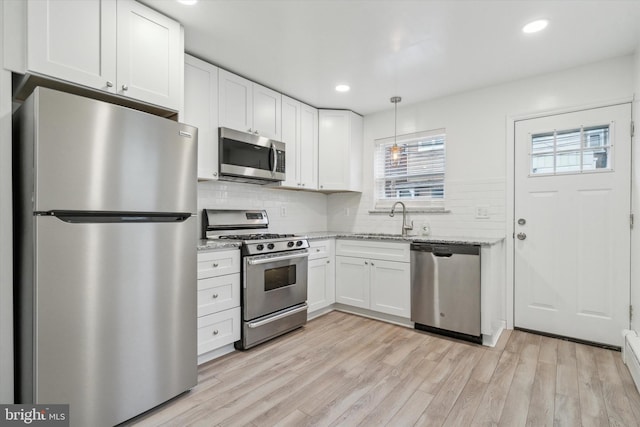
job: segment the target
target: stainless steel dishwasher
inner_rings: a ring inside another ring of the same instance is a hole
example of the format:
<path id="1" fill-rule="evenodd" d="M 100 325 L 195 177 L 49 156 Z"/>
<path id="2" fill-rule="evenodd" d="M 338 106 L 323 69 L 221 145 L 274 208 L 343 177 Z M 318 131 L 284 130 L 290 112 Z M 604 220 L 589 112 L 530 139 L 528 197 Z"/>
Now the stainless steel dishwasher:
<path id="1" fill-rule="evenodd" d="M 480 295 L 480 246 L 459 244 L 441 244 L 413 242 L 411 246 L 411 319 L 415 324 L 416 329 L 442 334 L 478 343 L 482 342 L 481 330 Z"/>

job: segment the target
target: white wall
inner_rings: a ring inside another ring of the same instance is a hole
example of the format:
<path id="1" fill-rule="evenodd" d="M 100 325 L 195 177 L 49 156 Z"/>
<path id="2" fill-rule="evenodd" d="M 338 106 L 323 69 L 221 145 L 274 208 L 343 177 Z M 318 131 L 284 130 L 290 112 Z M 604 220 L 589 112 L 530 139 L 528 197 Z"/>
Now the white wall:
<path id="1" fill-rule="evenodd" d="M 204 181 L 198 183 L 198 215 L 204 208 L 215 209 L 266 209 L 270 222 L 269 228 L 270 232 L 291 233 L 297 233 L 327 230 L 327 198 L 325 194 L 277 189 L 257 185 L 228 182 Z M 281 208 L 285 210 L 284 215 Z"/>
<path id="2" fill-rule="evenodd" d="M 388 94 L 402 96 L 403 100 L 398 106 L 398 134 L 441 128 L 446 128 L 446 208 L 452 212 L 443 214 L 410 214 L 417 228 L 422 222 L 429 222 L 433 235 L 448 236 L 497 237 L 506 235 L 507 181 L 513 179 L 507 175 L 507 144 L 513 144 L 507 138 L 507 123 L 510 116 L 575 107 L 628 97 L 633 94 L 633 76 L 634 56 L 626 56 L 581 67 L 459 94 L 435 100 L 412 104 L 411 94 Z M 330 230 L 342 231 L 400 233 L 402 216 L 391 218 L 385 214 L 369 214 L 373 207 L 373 148 L 375 139 L 393 136 L 394 115 L 391 103 L 390 110 L 366 116 L 364 120 L 364 190 L 362 194 L 335 194 L 329 196 L 328 213 L 328 225 Z M 475 219 L 476 206 L 488 206 L 489 219 Z"/>
<path id="3" fill-rule="evenodd" d="M 635 214 L 636 224 L 631 236 L 631 305 L 635 307 L 635 312 L 631 327 L 640 333 L 640 221 L 640 150 L 637 146 L 637 141 L 640 140 L 640 43 L 636 50 L 634 68 L 634 77 L 635 97 L 633 105 L 633 116 L 636 126 L 636 130 L 632 145 L 633 155 L 632 188 L 632 210 Z"/>
<path id="4" fill-rule="evenodd" d="M 0 55 L 0 403 L 13 403 L 13 295 L 12 248 L 11 161 L 11 73 L 4 70 L 3 55 Z M 0 0 L 0 23 L 2 21 L 4 6 L 4 1 Z M 4 46 L 4 34 L 0 31 L 0 46 Z"/>

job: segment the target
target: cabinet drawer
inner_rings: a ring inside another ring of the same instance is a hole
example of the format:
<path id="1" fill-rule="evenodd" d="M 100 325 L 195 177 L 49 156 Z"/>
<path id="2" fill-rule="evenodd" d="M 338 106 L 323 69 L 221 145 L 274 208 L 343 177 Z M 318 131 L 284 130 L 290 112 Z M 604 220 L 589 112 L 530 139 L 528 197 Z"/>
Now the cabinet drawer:
<path id="1" fill-rule="evenodd" d="M 199 253 L 197 258 L 198 268 L 198 279 L 199 279 L 241 272 L 240 271 L 240 253 L 239 249 L 233 249 L 235 250 L 217 251 Z"/>
<path id="2" fill-rule="evenodd" d="M 203 279 L 198 280 L 197 309 L 197 316 L 199 317 L 240 306 L 240 273 L 220 276 Z"/>
<path id="3" fill-rule="evenodd" d="M 392 261 L 405 262 L 410 262 L 410 244 L 402 242 L 386 242 L 371 240 L 360 240 L 338 239 L 336 243 L 336 255 Z"/>
<path id="4" fill-rule="evenodd" d="M 240 308 L 238 307 L 198 318 L 198 356 L 239 340 L 241 327 L 240 322 Z"/>
<path id="5" fill-rule="evenodd" d="M 310 247 L 309 250 L 309 260 L 324 258 L 331 256 L 333 251 L 332 246 L 333 240 L 329 239 L 323 240 L 314 240 L 309 242 Z"/>

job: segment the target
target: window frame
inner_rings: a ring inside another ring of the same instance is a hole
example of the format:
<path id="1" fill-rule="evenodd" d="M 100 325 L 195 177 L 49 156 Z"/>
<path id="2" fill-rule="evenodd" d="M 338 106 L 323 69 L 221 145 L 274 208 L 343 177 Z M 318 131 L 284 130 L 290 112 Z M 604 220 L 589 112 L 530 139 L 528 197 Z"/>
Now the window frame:
<path id="1" fill-rule="evenodd" d="M 446 154 L 447 136 L 445 127 L 431 130 L 415 132 L 396 136 L 381 138 L 374 140 L 373 159 L 373 201 L 374 209 L 390 209 L 393 204 L 400 201 L 413 210 L 444 210 L 447 192 Z M 411 142 L 417 143 L 422 140 L 431 139 L 435 139 L 441 136 L 443 140 L 442 155 L 442 197 L 432 197 L 416 199 L 405 197 L 380 198 L 382 191 L 380 187 L 385 179 L 381 174 L 380 166 L 384 166 L 384 160 L 379 157 L 382 154 L 380 146 L 385 145 L 392 145 L 395 140 L 398 145 L 410 144 Z"/>

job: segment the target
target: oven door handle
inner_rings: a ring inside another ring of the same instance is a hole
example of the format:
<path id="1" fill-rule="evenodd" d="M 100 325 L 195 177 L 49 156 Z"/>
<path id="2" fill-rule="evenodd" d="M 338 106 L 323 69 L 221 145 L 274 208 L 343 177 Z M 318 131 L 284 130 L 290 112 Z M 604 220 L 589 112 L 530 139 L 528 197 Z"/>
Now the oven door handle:
<path id="1" fill-rule="evenodd" d="M 247 324 L 248 328 L 254 329 L 289 316 L 294 314 L 299 313 L 308 309 L 306 301 L 303 305 L 297 307 L 278 314 L 260 321 L 254 322 L 248 322 Z"/>
<path id="2" fill-rule="evenodd" d="M 305 258 L 309 256 L 309 252 L 305 253 L 299 253 L 274 257 L 256 259 L 252 259 L 248 260 L 248 265 L 256 265 L 268 263 L 281 261 L 286 260 L 300 258 Z"/>

